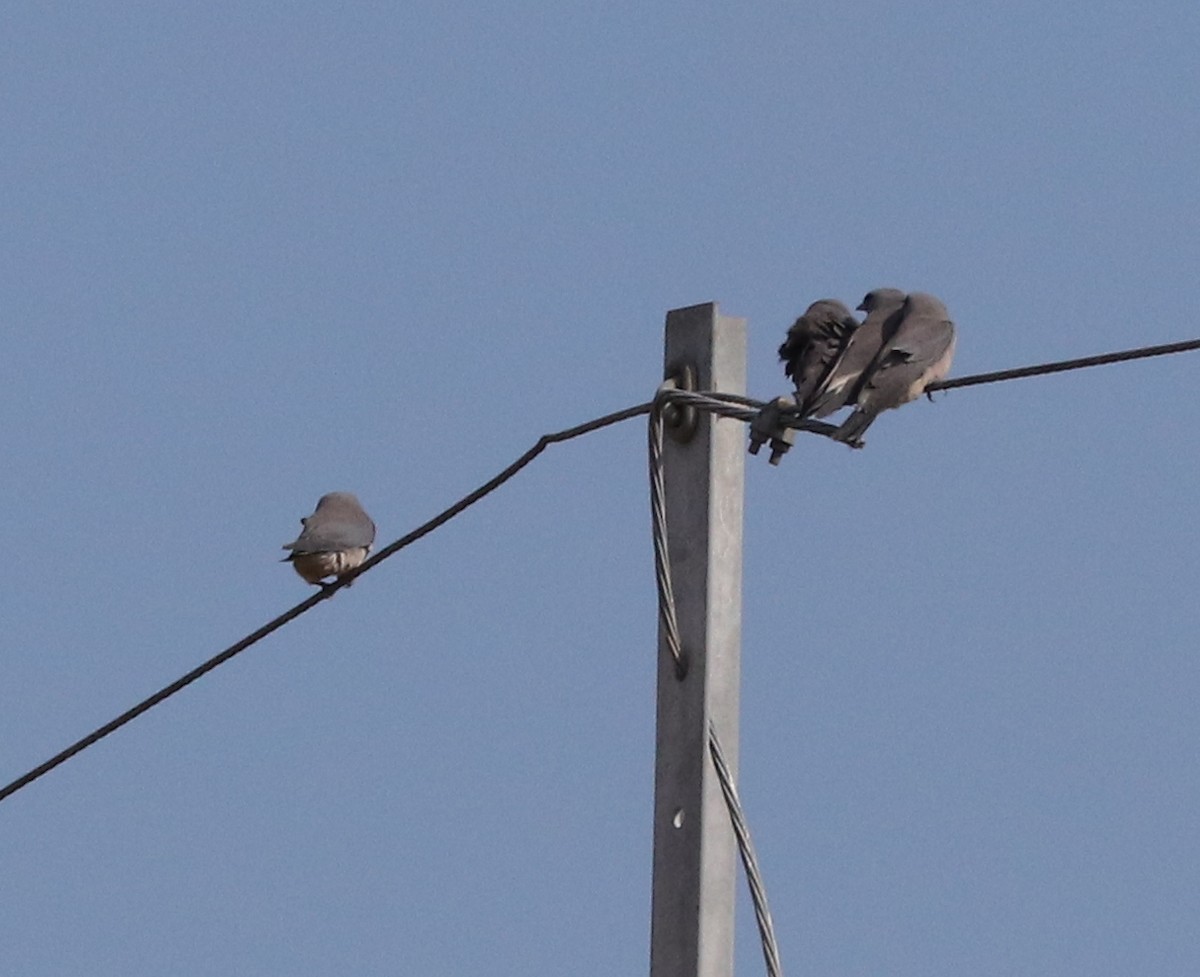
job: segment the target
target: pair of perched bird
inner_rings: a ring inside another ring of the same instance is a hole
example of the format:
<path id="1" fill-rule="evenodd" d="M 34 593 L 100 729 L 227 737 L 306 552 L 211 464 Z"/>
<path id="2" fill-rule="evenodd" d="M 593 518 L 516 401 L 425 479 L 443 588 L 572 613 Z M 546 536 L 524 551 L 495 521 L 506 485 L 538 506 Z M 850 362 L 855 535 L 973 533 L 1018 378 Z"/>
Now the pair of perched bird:
<path id="1" fill-rule="evenodd" d="M 778 352 L 787 376 L 796 384 L 795 400 L 803 416 L 823 418 L 848 405 L 854 411 L 831 436 L 852 446 L 862 447 L 861 437 L 881 411 L 900 406 L 918 398 L 930 384 L 947 376 L 955 348 L 955 329 L 944 304 L 932 295 L 916 292 L 909 294 L 895 288 L 880 288 L 867 293 L 857 309 L 867 314 L 861 324 L 841 301 L 826 298 L 813 303 L 793 324 Z"/>

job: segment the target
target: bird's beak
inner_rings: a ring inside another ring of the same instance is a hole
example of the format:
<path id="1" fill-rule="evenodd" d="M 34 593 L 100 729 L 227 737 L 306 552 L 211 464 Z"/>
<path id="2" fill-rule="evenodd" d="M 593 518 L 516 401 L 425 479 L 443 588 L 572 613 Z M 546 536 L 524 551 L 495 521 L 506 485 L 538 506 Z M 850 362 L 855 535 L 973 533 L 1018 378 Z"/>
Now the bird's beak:
<path id="1" fill-rule="evenodd" d="M 865 300 L 856 307 L 856 311 L 866 311 L 866 304 Z"/>

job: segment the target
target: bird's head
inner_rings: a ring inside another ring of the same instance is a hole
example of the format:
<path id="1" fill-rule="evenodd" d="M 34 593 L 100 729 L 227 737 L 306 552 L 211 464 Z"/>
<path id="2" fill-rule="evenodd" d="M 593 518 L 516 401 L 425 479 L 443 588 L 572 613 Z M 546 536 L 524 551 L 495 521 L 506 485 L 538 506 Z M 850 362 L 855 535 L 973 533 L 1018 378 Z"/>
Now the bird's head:
<path id="1" fill-rule="evenodd" d="M 883 287 L 872 290 L 866 294 L 856 309 L 869 313 L 878 308 L 890 305 L 899 306 L 906 300 L 906 294 L 897 288 Z"/>

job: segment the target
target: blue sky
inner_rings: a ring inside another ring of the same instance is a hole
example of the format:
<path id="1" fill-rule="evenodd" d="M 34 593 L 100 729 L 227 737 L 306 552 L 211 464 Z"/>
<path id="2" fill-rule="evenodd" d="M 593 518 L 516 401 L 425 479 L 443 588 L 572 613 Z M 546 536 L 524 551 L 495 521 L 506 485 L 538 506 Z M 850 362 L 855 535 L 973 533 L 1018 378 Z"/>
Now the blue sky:
<path id="1" fill-rule="evenodd" d="M 7 782 L 307 595 L 280 551 L 324 491 L 355 490 L 389 542 L 492 475 L 543 434 L 649 398 L 659 379 L 666 310 L 711 300 L 749 321 L 749 392 L 766 398 L 787 390 L 773 350 L 809 301 L 892 285 L 938 293 L 959 323 L 956 375 L 1199 336 L 1189 296 L 1200 254 L 1198 8 L 1177 1 L 1056 7 L 1027 3 L 464 4 L 14 3 L 0 12 L 0 322 L 0 495 L 11 562 L 3 600 L 0 779 Z M 950 393 L 882 417 L 863 452 L 804 438 L 778 468 L 747 467 L 741 789 L 759 850 L 788 974 L 1195 974 L 1200 886 L 1196 560 L 1196 353 Z M 647 971 L 656 621 L 642 420 L 553 448 L 503 490 L 258 646 L 0 805 L 4 874 L 0 938 L 12 974 L 611 974 Z M 740 894 L 738 973 L 762 972 L 751 912 Z"/>

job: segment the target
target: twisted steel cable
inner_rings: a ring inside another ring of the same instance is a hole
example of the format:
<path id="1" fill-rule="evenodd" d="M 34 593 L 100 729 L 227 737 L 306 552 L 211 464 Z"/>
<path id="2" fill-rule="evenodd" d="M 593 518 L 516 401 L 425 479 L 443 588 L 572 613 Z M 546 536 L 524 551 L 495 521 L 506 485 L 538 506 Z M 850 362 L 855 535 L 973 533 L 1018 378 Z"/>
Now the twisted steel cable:
<path id="1" fill-rule="evenodd" d="M 675 390 L 674 380 L 667 380 L 661 385 L 652 405 L 648 427 L 651 517 L 660 628 L 674 665 L 676 677 L 681 680 L 686 674 L 687 666 L 682 646 L 671 580 L 666 521 L 664 472 L 662 461 L 664 426 L 663 410 L 680 391 Z"/>
<path id="2" fill-rule="evenodd" d="M 708 740 L 710 753 L 727 806 L 745 872 L 758 927 L 768 977 L 781 977 L 782 970 L 773 922 L 768 905 L 765 887 L 742 806 L 732 777 L 722 751 L 715 725 L 710 719 Z"/>

